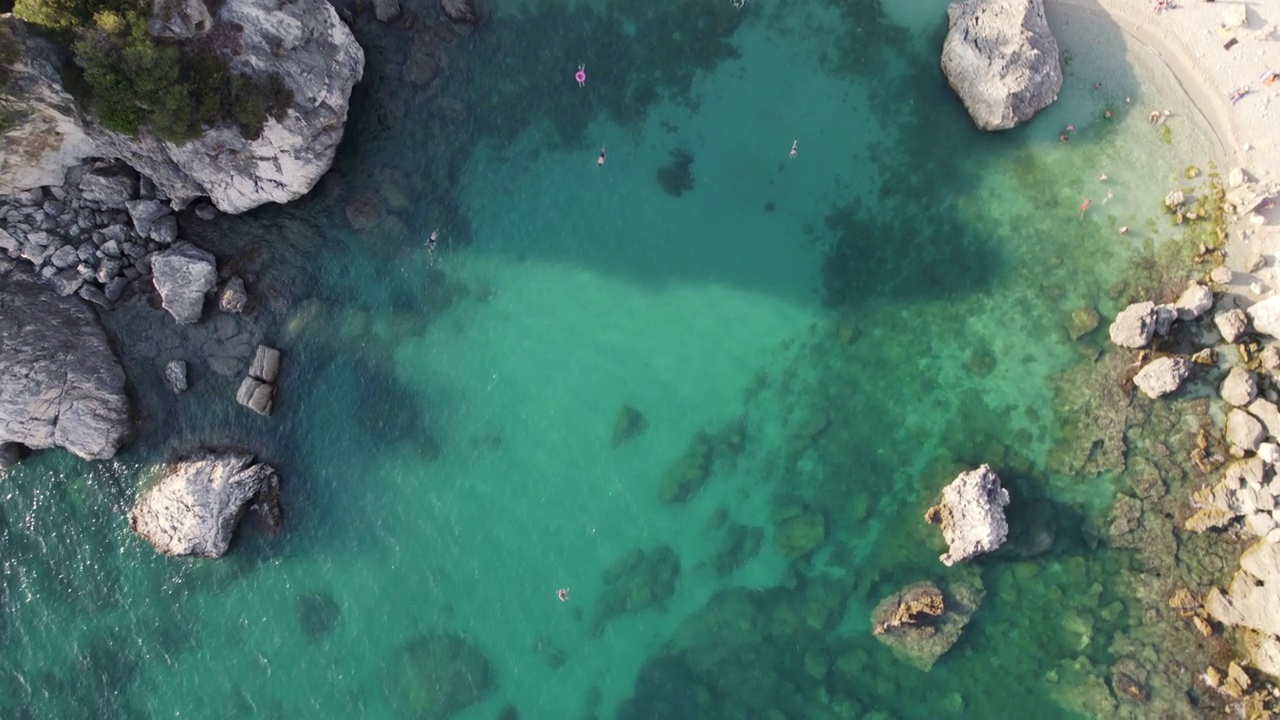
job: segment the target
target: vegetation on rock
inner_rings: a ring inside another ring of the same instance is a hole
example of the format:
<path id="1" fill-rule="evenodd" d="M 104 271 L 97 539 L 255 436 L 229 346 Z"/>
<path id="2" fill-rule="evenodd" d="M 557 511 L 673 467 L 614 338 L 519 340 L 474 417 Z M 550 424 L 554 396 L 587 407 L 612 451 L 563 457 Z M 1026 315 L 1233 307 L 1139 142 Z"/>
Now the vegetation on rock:
<path id="1" fill-rule="evenodd" d="M 67 78 L 68 89 L 100 124 L 111 130 L 134 137 L 145 128 L 163 140 L 180 144 L 200 137 L 206 128 L 222 124 L 235 124 L 247 139 L 259 138 L 268 117 L 281 118 L 292 102 L 292 94 L 277 74 L 263 79 L 237 74 L 230 70 L 228 50 L 217 46 L 210 35 L 185 42 L 172 42 L 151 37 L 147 29 L 146 5 L 128 0 L 18 0 L 14 7 L 16 16 L 54 31 L 54 38 L 71 46 L 79 75 Z"/>

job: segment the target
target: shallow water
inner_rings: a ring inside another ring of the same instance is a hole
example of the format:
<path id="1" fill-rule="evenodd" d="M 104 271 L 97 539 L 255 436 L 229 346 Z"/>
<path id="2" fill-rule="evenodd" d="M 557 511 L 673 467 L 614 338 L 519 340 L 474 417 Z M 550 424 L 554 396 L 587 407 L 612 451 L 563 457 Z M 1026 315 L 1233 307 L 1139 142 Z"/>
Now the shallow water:
<path id="1" fill-rule="evenodd" d="M 1046 461 L 1059 432 L 1050 378 L 1097 348 L 1106 327 L 1074 343 L 1065 332 L 1071 310 L 1090 304 L 1107 316 L 1124 300 L 1110 291 L 1124 269 L 1173 235 L 1153 218 L 1164 187 L 1208 147 L 1190 122 L 1167 145 L 1144 120 L 1147 106 L 1175 103 L 1166 84 L 1139 80 L 1097 30 L 1069 24 L 1059 40 L 1070 56 L 1061 100 L 1029 125 L 997 136 L 977 133 L 936 68 L 946 3 L 800 2 L 644 5 L 499 6 L 490 26 L 461 43 L 436 94 L 398 80 L 408 36 L 361 21 L 371 63 L 333 179 L 297 205 L 252 214 L 261 227 L 288 228 L 302 262 L 280 262 L 294 303 L 268 337 L 288 353 L 276 416 L 261 420 L 230 405 L 234 383 L 212 375 L 167 411 L 180 441 L 151 429 L 117 461 L 90 466 L 49 452 L 8 473 L 0 514 L 3 560 L 0 707 L 6 717 L 396 717 L 396 648 L 419 636 L 457 632 L 488 658 L 494 689 L 456 718 L 541 717 L 861 717 L 1069 717 L 1086 710 L 1109 665 L 1111 635 L 1137 624 L 1130 590 L 1115 581 L 1126 556 L 1093 548 L 1086 529 L 1107 513 L 1116 479 L 1053 476 Z M 1029 559 L 1007 554 L 977 563 L 987 597 L 959 643 L 926 675 L 899 660 L 869 634 L 871 607 L 909 581 L 956 577 L 936 561 L 943 543 L 920 515 L 954 473 L 984 461 L 998 468 L 1024 514 L 1054 518 L 1053 548 Z M 288 528 L 276 537 L 250 526 L 218 563 L 164 560 L 128 532 L 123 517 L 148 466 L 188 442 L 211 438 L 247 446 L 282 468 Z M 709 449 L 705 485 L 684 503 L 661 500 L 663 477 L 701 436 Z M 364 233 L 348 229 L 342 207 L 361 191 L 380 193 L 389 218 Z M 601 575 L 633 549 L 674 551 L 620 590 Z M 759 528 L 762 546 L 737 568 L 717 553 L 744 528 Z M 819 529 L 816 547 L 790 559 L 787 517 L 795 512 Z M 619 416 L 628 405 L 644 415 L 644 431 L 618 439 Z M 571 82 L 577 63 L 589 68 L 587 88 Z"/>

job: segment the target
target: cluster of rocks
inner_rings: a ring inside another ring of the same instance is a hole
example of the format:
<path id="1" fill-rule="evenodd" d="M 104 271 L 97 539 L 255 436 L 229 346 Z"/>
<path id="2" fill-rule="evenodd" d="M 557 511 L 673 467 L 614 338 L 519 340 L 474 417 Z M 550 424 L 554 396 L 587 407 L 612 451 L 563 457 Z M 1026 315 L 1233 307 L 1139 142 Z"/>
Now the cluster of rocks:
<path id="1" fill-rule="evenodd" d="M 278 504 L 279 478 L 273 466 L 257 462 L 249 453 L 197 451 L 186 458 L 163 468 L 154 486 L 141 495 L 129 512 L 129 527 L 164 555 L 218 558 L 226 552 L 239 519 L 251 506 L 261 512 L 269 524 L 278 526 L 281 516 Z"/>
<path id="2" fill-rule="evenodd" d="M 963 629 L 980 605 L 985 593 L 980 574 L 971 571 L 960 575 L 948 582 L 946 590 L 931 582 L 913 583 L 885 598 L 874 609 L 871 616 L 872 634 L 889 647 L 901 658 L 923 671 L 929 671 L 937 660 L 951 648 L 962 634 Z"/>
<path id="3" fill-rule="evenodd" d="M 1250 665 L 1273 676 L 1280 677 L 1280 545 L 1271 542 L 1259 541 L 1247 549 L 1240 558 L 1240 565 L 1226 592 L 1216 587 L 1211 589 L 1205 599 L 1204 610 L 1214 619 L 1226 625 L 1247 628 L 1250 632 L 1241 634 Z M 1244 676 L 1235 678 L 1241 694 L 1250 687 L 1248 678 L 1233 661 L 1236 673 L 1229 666 L 1228 679 L 1231 675 Z M 1211 667 L 1206 675 L 1210 685 L 1222 687 L 1227 684 L 1221 673 Z"/>
<path id="4" fill-rule="evenodd" d="M 218 281 L 214 256 L 178 239 L 178 223 L 166 199 L 153 184 L 124 165 L 96 163 L 71 170 L 66 185 L 31 189 L 0 200 L 0 216 L 5 221 L 0 230 L 0 249 L 11 258 L 27 260 L 60 297 L 75 294 L 106 309 L 125 298 L 136 281 L 153 278 L 169 312 L 182 324 L 199 320 L 204 294 Z M 195 210 L 203 217 L 212 217 L 213 208 L 204 204 Z"/>
<path id="5" fill-rule="evenodd" d="M 927 510 L 925 517 L 927 523 L 940 525 L 949 550 L 939 557 L 944 565 L 950 566 L 996 549 L 1007 539 L 1009 530 L 1003 509 L 1010 503 L 1008 492 L 1002 487 L 998 475 L 984 463 L 979 468 L 962 473 L 944 489 L 941 502 Z"/>
<path id="6" fill-rule="evenodd" d="M 1134 302 L 1119 313 L 1109 328 L 1110 341 L 1121 347 L 1135 349 L 1146 348 L 1156 336 L 1168 336 L 1178 321 L 1187 322 L 1200 318 L 1214 306 L 1214 292 L 1202 283 L 1191 283 L 1175 302 L 1158 305 L 1151 301 Z M 1177 391 L 1190 375 L 1193 363 L 1214 364 L 1217 360 L 1212 350 L 1187 357 L 1168 355 L 1151 359 L 1146 355 L 1141 356 L 1142 366 L 1133 378 L 1134 385 L 1152 399 Z"/>
<path id="7" fill-rule="evenodd" d="M 259 345 L 245 377 L 242 381 L 237 392 L 236 402 L 264 416 L 270 415 L 273 408 L 275 383 L 279 375 L 281 360 L 280 350 L 263 345 Z"/>

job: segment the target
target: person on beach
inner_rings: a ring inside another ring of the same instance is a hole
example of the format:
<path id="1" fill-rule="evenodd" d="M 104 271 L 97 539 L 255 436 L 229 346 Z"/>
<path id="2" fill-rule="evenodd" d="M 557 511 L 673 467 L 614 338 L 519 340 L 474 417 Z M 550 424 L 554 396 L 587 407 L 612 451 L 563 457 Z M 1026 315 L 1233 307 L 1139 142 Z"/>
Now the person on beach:
<path id="1" fill-rule="evenodd" d="M 1087 198 L 1084 198 L 1083 201 L 1079 207 L 1079 218 L 1082 219 L 1089 208 L 1091 204 L 1091 200 Z"/>
<path id="2" fill-rule="evenodd" d="M 574 78 L 580 87 L 584 87 L 586 80 L 585 65 L 580 64 L 574 75 Z"/>
<path id="3" fill-rule="evenodd" d="M 561 588 L 557 590 L 557 596 L 560 602 L 567 602 L 569 598 L 569 588 Z"/>
<path id="4" fill-rule="evenodd" d="M 606 154 L 605 147 L 603 144 L 597 159 L 597 166 L 600 167 L 604 165 L 606 160 Z"/>
<path id="5" fill-rule="evenodd" d="M 794 139 L 790 150 L 789 155 L 791 159 L 796 159 L 798 152 L 798 139 Z"/>

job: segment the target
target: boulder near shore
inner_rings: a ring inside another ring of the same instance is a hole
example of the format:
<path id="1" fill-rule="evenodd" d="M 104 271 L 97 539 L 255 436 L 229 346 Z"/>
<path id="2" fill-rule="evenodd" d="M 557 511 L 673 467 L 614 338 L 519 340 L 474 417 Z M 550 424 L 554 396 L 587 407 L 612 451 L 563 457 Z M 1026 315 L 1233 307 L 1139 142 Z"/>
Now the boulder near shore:
<path id="1" fill-rule="evenodd" d="M 1057 43 L 1048 26 L 1042 0 L 965 0 L 951 3 L 947 9 L 949 28 L 942 50 L 941 67 L 950 85 L 957 93 L 977 126 L 987 131 L 1008 129 L 1025 122 L 1056 100 L 1063 82 Z"/>
<path id="2" fill-rule="evenodd" d="M 16 443 L 31 449 L 61 447 L 82 458 L 92 460 L 112 458 L 131 431 L 130 406 L 125 391 L 126 376 L 93 310 L 80 297 L 59 297 L 49 285 L 38 281 L 35 276 L 0 255 L 0 260 L 11 267 L 4 271 L 0 265 L 0 443 Z"/>
<path id="3" fill-rule="evenodd" d="M 164 555 L 218 558 L 226 552 L 235 529 L 244 512 L 251 504 L 260 508 L 272 525 L 279 522 L 278 494 L 279 480 L 275 469 L 269 465 L 257 462 L 251 454 L 231 451 L 217 452 L 201 451 L 165 468 L 157 482 L 139 498 L 129 513 L 129 527 Z"/>

